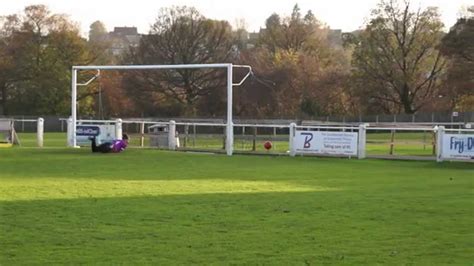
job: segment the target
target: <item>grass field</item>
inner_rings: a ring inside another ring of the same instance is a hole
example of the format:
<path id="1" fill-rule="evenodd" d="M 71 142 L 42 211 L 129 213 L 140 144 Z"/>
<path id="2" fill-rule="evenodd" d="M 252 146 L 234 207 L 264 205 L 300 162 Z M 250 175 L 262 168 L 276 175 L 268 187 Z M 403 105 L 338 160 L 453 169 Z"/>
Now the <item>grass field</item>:
<path id="1" fill-rule="evenodd" d="M 474 165 L 470 163 L 449 163 L 307 158 L 309 157 L 232 156 L 130 149 L 121 154 L 91 154 L 88 149 L 64 149 L 9 148 L 0 150 L 0 265 L 61 264 L 237 264 L 294 265 L 355 264 L 472 265 L 474 261 Z"/>

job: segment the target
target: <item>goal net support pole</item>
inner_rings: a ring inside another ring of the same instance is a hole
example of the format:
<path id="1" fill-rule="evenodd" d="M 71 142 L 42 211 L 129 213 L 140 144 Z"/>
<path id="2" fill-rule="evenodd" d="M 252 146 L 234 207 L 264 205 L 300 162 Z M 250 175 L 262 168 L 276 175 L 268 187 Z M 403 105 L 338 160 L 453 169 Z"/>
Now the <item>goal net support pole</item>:
<path id="1" fill-rule="evenodd" d="M 232 155 L 233 151 L 233 116 L 232 112 L 233 104 L 233 86 L 240 86 L 252 73 L 252 68 L 247 65 L 235 65 L 228 63 L 224 63 L 222 64 L 191 64 L 169 65 L 126 65 L 104 66 L 72 66 L 71 87 L 71 110 L 72 128 L 69 137 L 68 144 L 72 147 L 77 147 L 76 139 L 77 113 L 77 86 L 90 84 L 89 83 L 98 76 L 97 75 L 87 82 L 82 84 L 77 84 L 77 75 L 79 70 L 94 70 L 98 71 L 105 70 L 151 70 L 155 69 L 159 70 L 168 69 L 195 69 L 218 68 L 223 68 L 227 70 L 227 111 L 226 134 L 226 144 L 225 146 L 227 155 Z M 233 83 L 233 68 L 244 68 L 248 70 L 248 73 L 243 77 L 241 81 L 237 83 Z"/>

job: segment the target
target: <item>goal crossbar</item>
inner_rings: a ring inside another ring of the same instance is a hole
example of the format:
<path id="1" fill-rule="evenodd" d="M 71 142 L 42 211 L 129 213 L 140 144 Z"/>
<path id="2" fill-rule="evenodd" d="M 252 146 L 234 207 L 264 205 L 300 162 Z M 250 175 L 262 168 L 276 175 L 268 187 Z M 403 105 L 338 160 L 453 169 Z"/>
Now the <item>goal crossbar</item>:
<path id="1" fill-rule="evenodd" d="M 193 69 L 216 68 L 225 68 L 227 71 L 227 112 L 226 135 L 226 144 L 225 146 L 227 155 L 232 155 L 233 151 L 233 116 L 232 114 L 233 100 L 232 96 L 233 92 L 233 86 L 240 86 L 252 74 L 252 70 L 251 66 L 245 65 L 234 65 L 230 63 L 218 63 L 214 64 L 187 64 L 165 65 L 103 65 L 81 66 L 72 66 L 71 87 L 71 103 L 72 133 L 72 138 L 69 142 L 70 146 L 77 147 L 76 139 L 77 109 L 77 87 L 84 84 L 77 84 L 77 77 L 78 71 L 85 70 L 94 70 L 98 71 L 103 70 L 144 70 L 177 69 Z M 248 73 L 238 83 L 233 83 L 233 68 L 244 68 L 248 70 Z M 92 82 L 92 78 L 87 84 Z"/>

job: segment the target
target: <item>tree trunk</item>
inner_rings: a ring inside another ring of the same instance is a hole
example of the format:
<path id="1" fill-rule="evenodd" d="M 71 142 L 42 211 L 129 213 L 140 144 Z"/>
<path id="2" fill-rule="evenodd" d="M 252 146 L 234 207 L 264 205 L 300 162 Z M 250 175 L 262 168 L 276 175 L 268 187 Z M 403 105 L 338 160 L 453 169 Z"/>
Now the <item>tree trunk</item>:
<path id="1" fill-rule="evenodd" d="M 410 101 L 405 101 L 404 99 L 403 103 L 404 109 L 405 114 L 414 114 L 414 110 L 413 109 Z"/>
<path id="2" fill-rule="evenodd" d="M 407 114 L 413 114 L 414 112 L 412 105 L 412 101 L 410 100 L 409 93 L 410 92 L 409 88 L 407 84 L 405 84 L 403 88 L 403 90 L 401 94 L 401 103 L 403 104 L 404 112 Z"/>

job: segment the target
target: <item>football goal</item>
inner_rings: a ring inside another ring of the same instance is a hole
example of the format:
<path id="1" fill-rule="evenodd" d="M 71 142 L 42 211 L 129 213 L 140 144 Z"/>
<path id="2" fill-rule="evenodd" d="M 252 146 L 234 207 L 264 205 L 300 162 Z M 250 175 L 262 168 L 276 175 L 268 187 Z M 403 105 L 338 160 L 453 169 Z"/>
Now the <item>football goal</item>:
<path id="1" fill-rule="evenodd" d="M 25 123 L 29 123 L 31 125 L 27 127 L 31 129 L 26 131 L 31 133 L 32 126 L 34 129 L 34 125 L 36 125 L 36 139 L 30 139 L 25 141 L 28 148 L 33 146 L 31 141 L 36 142 L 37 147 L 43 147 L 44 137 L 44 119 L 40 117 L 41 118 L 35 119 L 25 119 L 3 118 L 0 119 L 0 147 L 12 147 L 13 145 L 17 145 L 21 146 L 22 144 L 15 128 L 16 126 L 20 132 L 24 133 L 25 129 L 24 127 Z"/>
<path id="2" fill-rule="evenodd" d="M 15 131 L 14 126 L 14 120 L 7 119 L 3 119 L 1 120 L 0 121 L 0 147 L 10 147 L 15 144 L 19 144 L 19 140 Z"/>
<path id="3" fill-rule="evenodd" d="M 252 70 L 251 66 L 245 65 L 235 65 L 228 63 L 220 63 L 216 64 L 189 64 L 167 65 L 126 65 L 82 66 L 73 66 L 72 71 L 71 98 L 71 112 L 72 126 L 70 134 L 68 134 L 68 144 L 72 147 L 77 147 L 77 141 L 76 137 L 77 133 L 78 112 L 77 107 L 77 90 L 78 86 L 86 86 L 96 79 L 100 75 L 100 71 L 113 70 L 111 71 L 132 70 L 168 70 L 191 69 L 225 69 L 227 73 L 226 81 L 227 93 L 227 110 L 225 128 L 226 126 L 225 148 L 227 155 L 232 155 L 233 151 L 233 142 L 234 138 L 233 125 L 233 116 L 232 111 L 233 105 L 233 101 L 232 97 L 233 93 L 233 87 L 242 85 L 248 77 L 252 74 Z M 88 81 L 84 83 L 77 83 L 78 71 L 97 71 L 97 74 Z M 233 72 L 234 68 L 243 68 L 249 70 L 239 82 L 233 83 Z"/>

